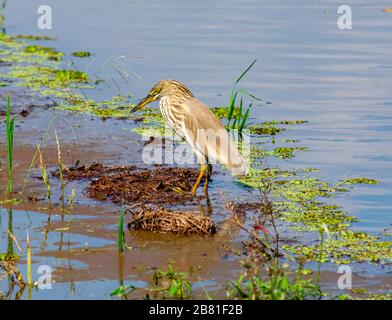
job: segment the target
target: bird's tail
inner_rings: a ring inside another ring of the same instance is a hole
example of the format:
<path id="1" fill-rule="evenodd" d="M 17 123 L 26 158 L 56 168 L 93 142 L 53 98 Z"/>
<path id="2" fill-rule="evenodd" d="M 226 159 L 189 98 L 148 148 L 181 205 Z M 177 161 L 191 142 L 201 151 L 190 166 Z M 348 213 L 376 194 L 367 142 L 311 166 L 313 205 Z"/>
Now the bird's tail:
<path id="1" fill-rule="evenodd" d="M 233 176 L 245 176 L 248 172 L 248 164 L 242 156 L 239 151 L 236 145 L 234 138 L 230 135 L 228 133 L 223 127 L 222 130 L 218 130 L 214 132 L 215 136 L 214 137 L 210 136 L 203 141 L 206 141 L 206 153 L 209 159 L 212 159 L 227 167 L 231 172 Z"/>
<path id="2" fill-rule="evenodd" d="M 239 177 L 246 176 L 248 173 L 248 165 L 244 159 L 240 156 L 241 158 L 240 164 L 238 165 L 233 165 L 230 167 L 229 165 L 229 169 L 230 169 L 233 176 Z"/>

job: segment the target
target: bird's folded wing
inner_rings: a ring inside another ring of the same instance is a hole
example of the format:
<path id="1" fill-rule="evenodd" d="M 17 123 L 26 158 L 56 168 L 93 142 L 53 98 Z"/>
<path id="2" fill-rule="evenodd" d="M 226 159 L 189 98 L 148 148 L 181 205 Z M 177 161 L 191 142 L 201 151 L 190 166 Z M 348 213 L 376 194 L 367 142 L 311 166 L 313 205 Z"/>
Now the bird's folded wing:
<path id="1" fill-rule="evenodd" d="M 204 103 L 195 98 L 188 98 L 183 105 L 184 109 L 184 122 L 183 126 L 184 136 L 188 143 L 201 154 L 205 156 L 210 162 L 218 162 L 227 167 L 231 170 L 233 175 L 245 175 L 247 170 L 247 165 L 240 153 L 234 141 L 220 121 L 209 109 Z"/>

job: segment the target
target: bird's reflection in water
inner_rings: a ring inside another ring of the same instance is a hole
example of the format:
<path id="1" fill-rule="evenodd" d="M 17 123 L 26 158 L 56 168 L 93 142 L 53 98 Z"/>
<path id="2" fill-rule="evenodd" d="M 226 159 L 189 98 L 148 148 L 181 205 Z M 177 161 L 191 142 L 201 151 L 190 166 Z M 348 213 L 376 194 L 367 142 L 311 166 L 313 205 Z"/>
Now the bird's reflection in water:
<path id="1" fill-rule="evenodd" d="M 204 194 L 205 196 L 206 197 L 202 198 L 197 197 L 197 201 L 199 208 L 200 213 L 202 216 L 206 216 L 210 217 L 212 215 L 213 211 L 213 207 L 212 207 L 208 192 L 208 190 L 204 190 Z"/>

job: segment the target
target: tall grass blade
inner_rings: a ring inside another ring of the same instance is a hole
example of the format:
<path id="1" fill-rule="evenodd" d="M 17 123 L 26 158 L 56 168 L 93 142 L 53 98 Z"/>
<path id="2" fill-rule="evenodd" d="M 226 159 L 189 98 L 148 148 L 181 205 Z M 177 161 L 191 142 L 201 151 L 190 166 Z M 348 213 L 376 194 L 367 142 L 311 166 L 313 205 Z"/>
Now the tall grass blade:
<path id="1" fill-rule="evenodd" d="M 29 236 L 27 233 L 27 277 L 28 285 L 31 286 L 32 286 L 33 282 L 32 281 L 32 274 L 31 257 L 31 249 Z"/>
<path id="2" fill-rule="evenodd" d="M 30 177 L 31 171 L 36 162 L 38 154 L 38 149 L 34 154 L 33 158 L 27 170 L 22 189 L 20 193 L 23 194 L 25 193 L 25 190 Z M 59 116 L 58 112 L 52 116 L 52 117 L 49 122 L 47 128 L 46 128 L 44 133 L 40 140 L 41 140 L 40 146 L 45 146 L 47 137 L 49 136 L 50 130 L 51 129 L 54 122 Z"/>
<path id="3" fill-rule="evenodd" d="M 123 202 L 122 200 L 120 211 L 120 219 L 118 227 L 118 247 L 119 253 L 123 252 L 124 250 L 124 233 L 123 229 L 124 219 L 124 215 Z"/>
<path id="4" fill-rule="evenodd" d="M 253 66 L 256 63 L 257 59 L 255 59 L 246 69 L 239 77 L 236 81 L 235 84 L 238 84 L 239 82 L 245 75 Z"/>
<path id="5" fill-rule="evenodd" d="M 239 129 L 240 132 L 244 129 L 247 121 L 249 117 L 251 108 L 253 104 L 253 101 L 248 107 L 240 126 Z"/>
<path id="6" fill-rule="evenodd" d="M 233 112 L 235 108 L 235 104 L 236 98 L 238 94 L 238 90 L 236 93 L 232 92 L 230 98 L 230 102 L 228 112 L 227 120 L 229 126 L 233 113 Z"/>
<path id="7" fill-rule="evenodd" d="M 10 96 L 8 96 L 7 100 L 6 121 L 6 134 L 7 148 L 8 170 L 8 174 L 7 193 L 12 193 L 13 191 L 13 149 L 14 127 L 14 121 L 13 117 L 11 120 L 10 100 Z"/>
<path id="8" fill-rule="evenodd" d="M 237 118 L 234 118 L 234 121 L 233 121 L 231 129 L 235 129 L 236 121 L 237 123 Z"/>
<path id="9" fill-rule="evenodd" d="M 47 172 L 39 144 L 37 147 L 39 158 L 39 164 L 41 172 L 41 174 L 47 190 L 47 196 L 50 203 L 51 200 L 51 188 Z"/>
<path id="10" fill-rule="evenodd" d="M 65 212 L 65 189 L 63 177 L 63 167 L 61 155 L 60 143 L 58 137 L 56 129 L 55 131 L 55 136 L 57 147 L 58 157 L 57 161 L 59 173 L 60 182 L 61 192 L 61 198 L 62 210 L 62 214 L 66 213 Z"/>
<path id="11" fill-rule="evenodd" d="M 243 99 L 242 97 L 240 101 L 239 112 L 237 118 L 238 127 L 240 124 L 242 115 L 243 105 Z"/>

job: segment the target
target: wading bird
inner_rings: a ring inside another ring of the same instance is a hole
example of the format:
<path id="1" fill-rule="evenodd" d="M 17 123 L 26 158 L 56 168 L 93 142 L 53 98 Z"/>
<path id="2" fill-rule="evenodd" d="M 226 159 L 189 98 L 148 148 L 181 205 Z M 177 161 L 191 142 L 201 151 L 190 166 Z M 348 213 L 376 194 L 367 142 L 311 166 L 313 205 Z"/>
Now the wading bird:
<path id="1" fill-rule="evenodd" d="M 206 105 L 193 96 L 190 90 L 183 84 L 175 80 L 162 80 L 153 87 L 145 98 L 140 101 L 130 112 L 135 112 L 153 101 L 159 100 L 160 111 L 173 130 L 191 146 L 201 165 L 200 173 L 192 189 L 193 196 L 205 175 L 204 191 L 207 191 L 209 179 L 212 173 L 212 167 L 211 162 L 215 163 L 217 162 L 229 168 L 234 176 L 241 176 L 246 174 L 247 164 L 240 154 L 232 139 L 220 121 L 209 109 Z"/>

